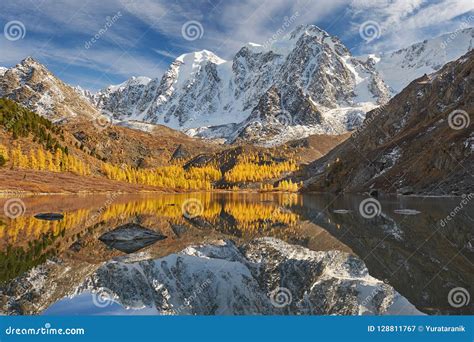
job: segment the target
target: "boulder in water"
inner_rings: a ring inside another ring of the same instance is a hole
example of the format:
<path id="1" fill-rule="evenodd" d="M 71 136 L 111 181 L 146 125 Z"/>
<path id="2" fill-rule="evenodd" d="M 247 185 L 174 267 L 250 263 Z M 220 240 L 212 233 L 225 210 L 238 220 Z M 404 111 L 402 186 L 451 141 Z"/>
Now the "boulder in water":
<path id="1" fill-rule="evenodd" d="M 126 253 L 132 253 L 137 251 L 158 241 L 166 238 L 166 236 L 147 228 L 141 226 L 137 224 L 126 224 L 106 233 L 99 237 L 99 240 L 103 242 L 110 247 L 117 249 Z"/>

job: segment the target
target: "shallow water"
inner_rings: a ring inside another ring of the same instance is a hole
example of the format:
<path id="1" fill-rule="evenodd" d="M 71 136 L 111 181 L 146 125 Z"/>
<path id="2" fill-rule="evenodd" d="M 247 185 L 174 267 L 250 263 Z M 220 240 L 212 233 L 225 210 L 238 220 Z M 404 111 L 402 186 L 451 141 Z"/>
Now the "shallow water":
<path id="1" fill-rule="evenodd" d="M 75 295 L 74 290 L 90 273 L 104 262 L 125 255 L 128 248 L 114 248 L 114 244 L 106 244 L 99 240 L 102 235 L 126 224 L 133 223 L 160 233 L 167 238 L 130 249 L 149 258 L 160 258 L 180 251 L 188 246 L 223 239 L 231 239 L 240 244 L 258 237 L 273 237 L 317 251 L 339 250 L 356 255 L 367 264 L 370 275 L 391 285 L 421 311 L 428 314 L 473 314 L 472 302 L 459 308 L 449 305 L 448 294 L 452 288 L 461 287 L 472 293 L 474 281 L 474 205 L 469 201 L 462 205 L 462 198 L 387 197 L 369 201 L 376 213 L 360 207 L 366 198 L 357 196 L 236 193 L 197 193 L 188 194 L 125 196 L 112 195 L 76 196 L 43 196 L 22 198 L 20 204 L 25 209 L 23 215 L 12 219 L 7 210 L 0 212 L 0 296 L 3 313 L 62 314 L 96 313 L 97 307 L 92 308 L 87 294 Z M 39 213 L 63 213 L 64 219 L 57 221 L 39 220 L 33 216 Z M 100 314 L 118 314 L 131 313 L 115 303 Z M 9 304 L 9 299 L 14 296 L 20 297 L 21 307 Z M 51 260 L 57 265 L 54 272 L 43 271 Z M 0 199 L 0 206 L 4 207 L 9 199 Z"/>

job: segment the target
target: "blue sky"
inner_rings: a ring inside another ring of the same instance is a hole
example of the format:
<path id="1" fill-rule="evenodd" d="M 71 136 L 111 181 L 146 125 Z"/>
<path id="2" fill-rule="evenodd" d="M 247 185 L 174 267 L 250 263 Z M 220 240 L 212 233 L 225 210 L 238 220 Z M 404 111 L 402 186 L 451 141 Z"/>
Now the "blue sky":
<path id="1" fill-rule="evenodd" d="M 292 23 L 283 30 L 288 33 L 299 24 L 314 24 L 337 36 L 356 54 L 393 50 L 421 40 L 459 29 L 466 19 L 474 14 L 474 1 L 470 0 L 258 0 L 205 0 L 199 1 L 123 0 L 0 0 L 0 23 L 5 32 L 0 37 L 0 65 L 10 67 L 30 55 L 42 62 L 59 77 L 68 83 L 89 89 L 96 90 L 110 84 L 119 83 L 132 76 L 160 77 L 175 57 L 183 53 L 204 49 L 212 51 L 224 59 L 230 59 L 245 42 L 266 43 L 289 18 Z M 379 38 L 366 42 L 359 33 L 360 26 L 367 21 L 375 21 L 380 31 Z M 7 31 L 13 24 L 20 25 L 21 36 L 8 39 Z M 197 36 L 182 34 L 186 23 L 197 29 Z"/>

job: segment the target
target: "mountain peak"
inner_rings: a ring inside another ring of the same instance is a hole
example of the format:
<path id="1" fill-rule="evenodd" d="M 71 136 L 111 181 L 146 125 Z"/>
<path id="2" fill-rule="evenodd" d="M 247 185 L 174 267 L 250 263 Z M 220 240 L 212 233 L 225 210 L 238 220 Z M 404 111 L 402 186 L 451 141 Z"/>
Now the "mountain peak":
<path id="1" fill-rule="evenodd" d="M 107 92 L 114 92 L 118 90 L 122 90 L 128 87 L 139 86 L 145 86 L 149 83 L 150 83 L 152 79 L 148 77 L 144 76 L 133 76 L 119 84 L 109 86 L 102 91 Z"/>
<path id="2" fill-rule="evenodd" d="M 200 63 L 205 62 L 209 61 L 215 64 L 221 64 L 225 62 L 227 62 L 212 52 L 204 49 L 204 50 L 197 51 L 180 55 L 176 60 L 177 61 L 184 63 L 193 63 L 202 64 Z"/>
<path id="3" fill-rule="evenodd" d="M 29 109 L 36 112 L 52 121 L 67 119 L 75 117 L 89 118 L 94 117 L 98 114 L 98 110 L 83 98 L 79 96 L 80 91 L 66 84 L 58 78 L 45 66 L 31 56 L 28 56 L 15 66 L 10 68 L 0 83 L 0 95 L 20 103 Z"/>
<path id="4" fill-rule="evenodd" d="M 32 71 L 30 70 L 34 70 L 47 74 L 51 74 L 51 73 L 47 67 L 32 57 L 30 56 L 29 56 L 25 58 L 18 64 L 14 67 L 18 70 L 20 70 L 25 73 Z"/>
<path id="5" fill-rule="evenodd" d="M 289 139 L 295 139 L 312 134 L 340 134 L 353 129 L 362 122 L 367 111 L 386 102 L 391 94 L 385 81 L 398 81 L 409 66 L 410 81 L 421 73 L 418 65 L 426 65 L 419 48 L 408 48 L 403 56 L 396 55 L 385 64 L 381 60 L 391 57 L 372 56 L 371 63 L 353 56 L 341 41 L 315 25 L 300 25 L 285 35 L 269 41 L 263 45 L 248 43 L 239 50 L 230 61 L 226 62 L 211 51 L 204 50 L 183 54 L 172 63 L 162 77 L 145 83 L 134 78 L 120 85 L 110 87 L 101 92 L 96 103 L 99 108 L 113 113 L 117 120 L 139 120 L 182 130 L 198 137 L 224 139 L 228 142 L 234 142 L 244 131 L 247 138 L 263 144 L 278 144 Z M 451 41 L 449 56 L 442 56 L 431 64 L 430 71 L 442 61 L 452 59 L 458 52 L 465 51 L 470 44 L 470 37 L 467 33 L 462 40 Z M 272 119 L 285 111 L 285 118 L 289 120 L 288 129 L 280 131 L 281 126 Z M 427 44 L 443 52 L 439 47 L 441 42 Z M 268 89 L 276 89 L 272 93 L 267 94 Z M 281 101 L 268 101 L 278 97 Z M 387 65 L 392 68 L 382 68 Z"/>
<path id="6" fill-rule="evenodd" d="M 44 66 L 35 59 L 31 56 L 29 56 L 25 58 L 20 62 L 21 65 L 26 66 L 35 66 L 37 65 Z"/>
<path id="7" fill-rule="evenodd" d="M 292 39 L 298 38 L 303 34 L 304 34 L 312 36 L 330 36 L 326 31 L 313 24 L 301 24 L 303 25 L 299 25 L 292 31 L 291 31 L 289 35 L 291 40 Z"/>
<path id="8" fill-rule="evenodd" d="M 246 48 L 254 52 L 260 52 L 264 50 L 268 51 L 272 51 L 277 54 L 284 56 L 286 56 L 298 46 L 297 42 L 304 36 L 307 43 L 311 43 L 322 44 L 326 38 L 330 38 L 335 43 L 343 45 L 339 40 L 339 39 L 330 35 L 316 25 L 308 24 L 306 25 L 298 25 L 294 30 L 278 39 L 274 40 L 268 46 L 260 46 L 247 44 L 244 48 Z"/>

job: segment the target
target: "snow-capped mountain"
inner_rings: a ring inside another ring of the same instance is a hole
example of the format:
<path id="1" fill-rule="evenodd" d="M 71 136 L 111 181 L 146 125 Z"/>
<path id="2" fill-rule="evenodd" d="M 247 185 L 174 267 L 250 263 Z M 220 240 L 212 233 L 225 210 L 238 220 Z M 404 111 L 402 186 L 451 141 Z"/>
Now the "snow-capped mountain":
<path id="1" fill-rule="evenodd" d="M 398 93 L 409 84 L 413 80 L 426 74 L 432 73 L 440 69 L 446 63 L 457 59 L 474 48 L 474 28 L 469 28 L 443 35 L 433 39 L 417 43 L 405 48 L 392 52 L 375 55 L 371 55 L 367 57 L 369 63 L 372 63 L 385 82 L 391 89 L 394 94 Z"/>
<path id="2" fill-rule="evenodd" d="M 173 315 L 250 315 L 254 314 L 275 315 L 289 314 L 326 315 L 408 314 L 422 314 L 409 302 L 389 285 L 370 276 L 364 262 L 356 257 L 340 251 L 316 252 L 272 238 L 260 238 L 252 241 L 240 248 L 228 240 L 205 245 L 190 246 L 178 254 L 172 254 L 159 259 L 143 260 L 137 255 L 107 262 L 75 290 L 74 295 L 82 296 L 88 293 L 94 293 L 92 302 L 100 302 L 102 308 L 108 306 L 107 301 L 116 301 L 129 311 L 138 310 L 143 313 Z"/>
<path id="3" fill-rule="evenodd" d="M 228 62 L 206 50 L 183 55 L 176 59 L 162 78 L 144 82 L 132 79 L 118 86 L 109 87 L 98 93 L 94 102 L 102 109 L 112 113 L 117 120 L 138 120 L 166 125 L 176 129 L 187 130 L 188 134 L 208 137 L 222 137 L 231 142 L 239 138 L 255 141 L 263 136 L 267 138 L 277 137 L 288 128 L 304 128 L 296 131 L 295 135 L 315 133 L 342 133 L 361 122 L 366 111 L 388 100 L 389 91 L 371 63 L 363 62 L 353 57 L 341 41 L 315 26 L 309 25 L 299 27 L 283 38 L 266 47 L 255 44 L 247 44 Z"/>
<path id="4" fill-rule="evenodd" d="M 63 82 L 55 76 L 43 65 L 32 58 L 28 57 L 15 66 L 5 70 L 0 70 L 0 97 L 5 97 L 13 100 L 40 114 L 53 121 L 69 118 L 80 117 L 92 118 L 100 114 L 96 107 L 91 104 L 87 99 L 77 94 L 77 90 Z"/>
<path id="5" fill-rule="evenodd" d="M 94 94 L 79 87 L 70 87 L 58 79 L 41 64 L 29 57 L 13 68 L 0 68 L 0 96 L 8 97 L 53 120 L 84 115 L 88 117 L 98 115 L 98 109 L 118 121 L 130 121 L 164 125 L 183 131 L 189 135 L 228 142 L 242 141 L 264 145 L 274 145 L 315 134 L 340 134 L 351 130 L 360 125 L 367 112 L 382 104 L 416 78 L 439 69 L 445 63 L 457 58 L 473 48 L 474 28 L 457 31 L 391 53 L 354 57 L 339 39 L 312 25 L 298 26 L 293 32 L 267 46 L 249 43 L 242 47 L 232 59 L 227 61 L 206 50 L 185 54 L 177 58 L 161 78 L 134 77 L 118 85 L 110 86 Z"/>
<path id="6" fill-rule="evenodd" d="M 98 107 L 108 110 L 113 117 L 118 118 L 124 116 L 129 117 L 133 117 L 140 113 L 137 107 L 139 101 L 142 93 L 151 80 L 149 77 L 133 77 L 128 80 L 118 85 L 110 86 L 95 94 L 87 95 Z"/>
<path id="7" fill-rule="evenodd" d="M 366 112 L 385 102 L 416 78 L 439 69 L 442 65 L 457 58 L 473 48 L 474 28 L 466 29 L 421 42 L 394 52 L 365 56 L 353 57 L 340 40 L 315 26 L 307 25 L 297 27 L 294 31 L 267 47 L 250 43 L 241 48 L 232 60 L 226 61 L 207 50 L 183 55 L 176 59 L 161 79 L 133 78 L 117 86 L 111 86 L 97 93 L 94 100 L 99 107 L 119 120 L 139 120 L 151 123 L 157 123 L 185 131 L 188 135 L 208 138 L 222 138 L 228 142 L 243 140 L 261 144 L 271 145 L 317 133 L 337 134 L 353 129 L 363 121 Z"/>

